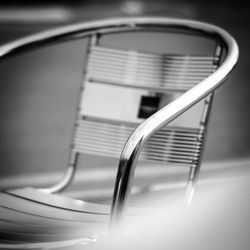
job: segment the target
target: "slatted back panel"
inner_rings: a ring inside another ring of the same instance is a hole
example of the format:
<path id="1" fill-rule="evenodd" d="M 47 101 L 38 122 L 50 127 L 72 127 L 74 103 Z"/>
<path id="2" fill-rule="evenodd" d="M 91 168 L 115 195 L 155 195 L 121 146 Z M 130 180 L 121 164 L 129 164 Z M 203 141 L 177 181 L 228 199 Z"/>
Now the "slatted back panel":
<path id="1" fill-rule="evenodd" d="M 107 48 L 99 46 L 92 46 L 88 66 L 88 77 L 89 81 L 124 85 L 157 89 L 162 91 L 166 90 L 185 91 L 191 88 L 208 76 L 216 69 L 216 62 L 218 61 L 218 57 L 185 55 L 163 54 L 156 54 L 142 53 L 134 51 L 129 51 Z"/>
<path id="2" fill-rule="evenodd" d="M 198 160 L 202 139 L 202 135 L 200 135 L 198 129 L 171 127 L 166 127 L 152 136 L 144 148 L 140 156 L 140 160 L 145 160 L 151 162 L 168 162 L 186 165 L 189 166 L 193 164 Z M 92 119 L 90 118 L 79 121 L 76 133 L 74 144 L 77 151 L 82 153 L 97 154 L 110 157 L 119 157 L 125 143 L 129 136 L 135 128 L 136 124 L 119 124 L 104 122 L 100 120 Z"/>
<path id="3" fill-rule="evenodd" d="M 143 91 L 152 96 L 157 96 L 166 97 L 169 93 L 182 93 L 188 90 L 214 72 L 217 66 L 220 57 L 214 56 L 171 54 L 166 54 L 148 53 L 132 50 L 116 49 L 101 45 L 96 44 L 92 44 L 89 49 L 89 55 L 87 61 L 86 72 L 82 102 L 79 113 L 73 144 L 73 148 L 75 152 L 96 155 L 119 158 L 125 143 L 131 133 L 139 124 L 138 120 L 130 121 L 124 117 L 106 117 L 101 110 L 98 115 L 90 113 L 86 108 L 91 102 L 93 96 L 98 88 L 102 91 L 104 87 L 108 89 L 109 95 L 103 100 L 98 99 L 94 102 L 109 102 L 120 90 L 131 88 L 134 92 Z M 169 126 L 162 129 L 152 136 L 146 144 L 140 156 L 139 160 L 157 163 L 172 162 L 170 163 L 192 167 L 198 164 L 203 142 L 204 134 L 204 130 L 199 127 L 187 127 L 183 126 Z M 119 109 L 119 107 L 110 105 L 109 108 Z M 83 102 L 85 98 L 91 100 L 87 103 Z M 125 97 L 118 101 L 123 102 Z M 102 103 L 98 103 L 101 109 Z M 167 104 L 161 103 L 161 107 Z M 132 107 L 133 110 L 139 107 Z"/>

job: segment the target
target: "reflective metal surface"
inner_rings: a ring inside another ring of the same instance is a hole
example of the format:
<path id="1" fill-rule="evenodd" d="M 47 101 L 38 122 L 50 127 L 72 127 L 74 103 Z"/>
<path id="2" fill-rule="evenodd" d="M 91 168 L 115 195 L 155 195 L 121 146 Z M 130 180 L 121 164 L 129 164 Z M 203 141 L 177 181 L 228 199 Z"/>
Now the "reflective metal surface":
<path id="1" fill-rule="evenodd" d="M 180 97 L 153 115 L 140 125 L 132 134 L 128 140 L 123 150 L 120 161 L 115 188 L 112 206 L 112 214 L 111 223 L 116 222 L 125 212 L 133 181 L 134 172 L 139 155 L 144 145 L 151 137 L 154 133 L 172 121 L 199 101 L 220 86 L 233 68 L 237 61 L 238 57 L 238 48 L 234 39 L 224 30 L 216 26 L 200 22 L 181 19 L 177 19 L 154 17 L 134 17 L 132 18 L 121 18 L 83 23 L 63 27 L 33 35 L 13 42 L 0 47 L 0 57 L 3 59 L 15 54 L 29 50 L 36 47 L 65 40 L 64 39 L 85 37 L 90 35 L 114 32 L 118 32 L 122 30 L 135 30 L 150 27 L 156 27 L 160 29 L 181 30 L 182 32 L 193 33 L 198 35 L 216 39 L 225 46 L 226 52 L 226 56 L 222 64 L 209 76 L 186 92 Z M 46 190 L 50 192 L 56 192 L 66 187 L 72 179 L 75 170 L 75 166 L 70 165 L 63 180 L 58 184 Z M 201 80 L 192 77 L 189 80 Z"/>
<path id="2" fill-rule="evenodd" d="M 136 129 L 130 137 L 123 150 L 120 161 L 114 193 L 112 208 L 112 217 L 111 221 L 115 222 L 121 218 L 126 208 L 133 181 L 134 172 L 139 155 L 145 143 L 150 137 L 156 131 L 169 123 L 193 105 L 217 88 L 222 84 L 224 79 L 226 78 L 237 62 L 238 56 L 238 47 L 233 37 L 232 37 L 225 31 L 217 27 L 202 23 L 179 20 L 174 23 L 170 21 L 170 23 L 166 22 L 165 25 L 174 26 L 177 28 L 192 29 L 208 35 L 220 38 L 222 40 L 227 51 L 227 55 L 225 59 L 218 69 L 207 78 L 197 85 L 185 93 L 179 98 L 168 105 L 150 117 Z"/>

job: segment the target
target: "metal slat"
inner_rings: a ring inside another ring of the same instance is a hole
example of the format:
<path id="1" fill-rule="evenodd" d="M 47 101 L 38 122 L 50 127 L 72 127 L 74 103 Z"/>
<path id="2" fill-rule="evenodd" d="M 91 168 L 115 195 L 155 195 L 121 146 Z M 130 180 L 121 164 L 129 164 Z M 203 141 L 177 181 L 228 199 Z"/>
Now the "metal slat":
<path id="1" fill-rule="evenodd" d="M 134 79 L 140 79 L 146 81 L 156 80 L 160 81 L 167 80 L 172 80 L 181 79 L 185 82 L 198 80 L 202 80 L 207 76 L 213 72 L 211 71 L 203 73 L 183 72 L 183 70 L 178 72 L 178 71 L 174 72 L 172 71 L 168 73 L 160 72 L 161 73 L 156 73 L 154 72 L 155 75 L 151 74 L 151 72 L 147 70 L 142 74 L 140 74 L 137 72 L 130 76 Z M 98 69 L 94 68 L 91 70 L 91 74 L 88 75 L 90 79 L 95 77 L 99 75 L 108 77 L 119 77 L 120 79 L 124 79 L 126 72 L 124 72 L 124 68 L 120 68 L 120 72 L 116 70 L 112 67 L 108 68 L 104 66 L 100 66 L 100 68 Z"/>
<path id="2" fill-rule="evenodd" d="M 188 90 L 201 81 L 214 71 L 216 68 L 215 61 L 219 59 L 215 57 L 183 55 L 185 56 L 175 55 L 160 55 L 130 51 L 106 48 L 103 47 L 93 46 L 91 50 L 88 67 L 87 68 L 87 77 L 88 81 L 125 85 L 138 86 L 146 88 L 175 89 L 181 91 Z"/>
<path id="3" fill-rule="evenodd" d="M 205 60 L 201 60 L 204 58 L 201 55 L 200 58 L 194 59 L 190 56 L 183 57 L 182 59 L 164 57 L 160 57 L 156 59 L 145 59 L 137 55 L 133 57 L 129 56 L 117 56 L 106 54 L 102 54 L 92 53 L 90 59 L 90 63 L 96 63 L 100 62 L 107 61 L 111 64 L 113 64 L 117 63 L 117 66 L 120 66 L 128 64 L 128 62 L 132 64 L 138 64 L 138 66 L 143 68 L 146 67 L 150 67 L 159 68 L 159 66 L 163 66 L 168 67 L 168 65 L 172 65 L 176 67 L 180 67 L 179 66 L 183 67 L 184 66 L 193 68 L 191 67 L 197 66 L 202 69 L 203 68 L 214 67 L 215 65 L 214 61 L 215 62 L 214 58 Z"/>
<path id="4" fill-rule="evenodd" d="M 101 146 L 118 148 L 122 149 L 127 138 L 122 138 L 115 140 L 115 137 L 111 138 L 112 139 L 100 138 L 96 138 L 89 136 L 90 137 L 85 136 L 87 137 L 80 138 L 76 138 L 74 141 L 75 144 L 83 145 L 88 143 L 89 144 L 97 145 L 97 147 L 101 145 Z M 151 152 L 161 152 L 159 153 L 165 152 L 169 152 L 177 154 L 179 153 L 185 155 L 189 156 L 193 154 L 198 149 L 196 148 L 188 149 L 179 147 L 173 143 L 169 143 L 166 139 L 166 143 L 161 145 L 156 143 L 157 144 L 153 144 L 150 142 L 144 146 Z M 195 146 L 199 147 L 199 144 Z"/>
<path id="5" fill-rule="evenodd" d="M 189 158 L 185 156 L 181 155 L 165 154 L 164 154 L 159 157 L 160 156 L 150 154 L 144 150 L 141 153 L 139 160 L 143 160 L 147 161 L 150 160 L 154 160 L 154 163 L 164 162 L 168 162 L 174 160 L 177 162 L 187 164 L 191 164 L 198 159 L 198 155 Z M 114 157 L 118 158 L 120 155 L 121 151 L 110 149 L 110 150 L 105 147 L 106 148 L 96 148 L 95 146 L 91 147 L 90 145 L 86 145 L 86 147 L 81 145 L 79 145 L 75 148 L 78 152 L 82 153 L 86 153 L 94 155 L 99 155 L 109 157 Z"/>
<path id="6" fill-rule="evenodd" d="M 142 150 L 141 156 L 140 154 L 139 160 L 148 161 L 146 162 L 154 163 L 158 163 L 169 162 L 187 166 L 193 166 L 195 159 L 192 160 L 184 158 L 184 159 L 179 157 L 167 156 L 159 158 L 160 157 L 154 157 L 144 154 Z M 93 149 L 91 151 L 91 148 L 79 147 L 79 145 L 76 149 L 78 152 L 83 153 L 94 155 L 96 155 L 108 157 L 114 157 L 114 156 L 118 158 L 120 156 L 120 152 L 115 152 L 111 150 Z"/>
<path id="7" fill-rule="evenodd" d="M 170 59 L 172 58 L 181 59 L 189 57 L 191 58 L 205 60 L 217 60 L 220 58 L 217 56 L 196 56 L 184 55 L 170 54 L 166 55 L 162 54 L 142 53 L 140 53 L 136 51 L 130 50 L 126 50 L 110 48 L 99 46 L 92 46 L 91 49 L 92 53 L 94 51 L 105 52 L 109 54 L 115 54 L 126 55 L 129 53 L 134 54 L 138 54 L 144 57 L 154 58 L 165 57 Z"/>
<path id="8" fill-rule="evenodd" d="M 164 92 L 169 91 L 183 91 L 187 90 L 195 85 L 197 83 L 189 84 L 181 84 L 177 82 L 174 82 L 170 84 L 169 83 L 167 84 L 158 83 L 154 85 L 144 84 L 146 83 L 140 84 L 136 84 L 124 81 L 120 81 L 115 79 L 107 79 L 101 78 L 103 79 L 97 78 L 93 78 L 95 79 L 90 79 L 90 83 L 94 82 L 95 83 L 107 84 L 133 88 L 140 88 L 150 90 L 155 90 Z"/>
<path id="9" fill-rule="evenodd" d="M 131 65 L 136 65 L 138 70 L 149 69 L 156 71 L 166 71 L 170 68 L 175 69 L 180 69 L 185 68 L 189 70 L 193 70 L 197 69 L 203 71 L 214 69 L 216 68 L 213 61 L 204 62 L 200 61 L 194 61 L 186 60 L 182 62 L 169 62 L 161 60 L 157 62 L 152 62 L 137 60 L 132 61 L 132 60 L 128 58 L 123 58 L 125 59 L 121 60 L 118 58 L 105 57 L 101 57 L 93 58 L 94 57 L 93 55 L 90 59 L 88 67 L 92 66 L 93 65 L 99 65 L 104 63 L 108 64 L 106 66 L 113 66 L 117 68 L 122 67 L 120 68 L 127 66 L 128 68 L 133 66 Z"/>
<path id="10" fill-rule="evenodd" d="M 83 126 L 88 125 L 91 127 L 96 124 L 98 126 L 100 125 L 104 127 L 105 126 L 108 128 L 117 128 L 117 125 L 119 125 L 119 127 L 125 130 L 129 130 L 130 131 L 135 129 L 139 124 L 137 123 L 130 123 L 116 122 L 109 120 L 105 121 L 105 120 L 101 118 L 97 118 L 88 116 L 85 116 L 81 118 L 83 119 L 78 120 L 77 124 L 80 126 Z M 168 126 L 160 130 L 158 133 L 162 131 L 173 131 L 176 133 L 180 133 L 195 134 L 199 133 L 199 130 L 197 128 L 187 127 Z"/>
<path id="11" fill-rule="evenodd" d="M 156 71 L 156 70 L 161 71 L 166 71 L 170 68 L 178 70 L 179 69 L 185 68 L 189 70 L 193 70 L 193 71 L 197 69 L 203 71 L 209 70 L 212 69 L 212 70 L 216 69 L 215 64 L 214 66 L 214 61 L 196 61 L 186 60 L 182 62 L 176 62 L 174 61 L 170 62 L 162 60 L 161 60 L 154 62 L 150 61 L 132 60 L 128 58 L 123 58 L 123 59 L 108 57 L 109 56 L 102 57 L 94 55 L 91 56 L 88 67 L 96 65 L 97 66 L 111 66 L 117 68 L 121 68 L 126 66 L 129 67 L 133 67 L 130 65 L 136 65 L 138 70 L 149 69 Z"/>
<path id="12" fill-rule="evenodd" d="M 197 140 L 200 132 L 196 129 L 189 129 L 183 128 L 169 127 L 163 129 L 155 134 L 151 138 L 142 151 L 140 158 L 142 160 L 147 160 L 153 162 L 163 162 L 174 161 L 180 164 L 192 164 L 199 156 L 199 149 L 201 145 L 201 141 Z M 103 123 L 103 121 L 80 120 L 78 123 L 76 134 L 73 144 L 75 149 L 81 153 L 86 153 L 95 154 L 112 157 L 119 157 L 123 147 L 127 139 L 134 129 L 136 125 L 124 125 Z"/>
<path id="13" fill-rule="evenodd" d="M 155 148 L 162 149 L 164 146 L 164 150 L 167 150 L 169 147 L 173 151 L 189 152 L 193 152 L 201 143 L 197 143 L 197 142 L 189 146 L 185 145 L 184 147 L 182 144 L 177 144 L 175 138 L 171 140 L 168 139 L 170 138 L 164 137 L 161 141 L 157 140 L 150 140 L 148 146 L 148 148 Z M 105 140 L 109 145 L 112 140 L 114 145 L 119 145 L 123 148 L 124 144 L 128 138 L 128 136 L 120 137 L 113 136 L 108 137 L 104 137 L 96 136 L 86 134 L 79 136 L 78 134 L 76 140 L 75 138 L 75 143 L 79 143 L 81 142 L 90 140 L 91 141 L 100 143 L 100 139 L 101 137 L 103 141 Z"/>
<path id="14" fill-rule="evenodd" d="M 81 126 L 78 125 L 77 130 L 78 135 L 85 134 L 85 131 L 89 131 L 91 133 L 95 127 L 96 129 L 95 134 L 102 135 L 109 135 L 112 133 L 117 135 L 118 134 L 120 135 L 125 134 L 127 137 L 133 131 L 135 127 L 130 127 L 122 125 L 123 126 L 111 125 L 106 124 L 101 126 L 98 124 L 93 123 L 86 126 L 85 125 L 87 124 L 81 124 Z M 186 141 L 197 141 L 197 137 L 200 135 L 198 130 L 197 132 L 186 131 L 181 128 L 179 130 L 173 129 L 169 129 L 169 126 L 168 128 L 164 128 L 159 131 L 153 135 L 152 140 L 158 138 L 160 141 L 161 137 L 172 137 L 174 136 L 178 141 L 178 139 Z"/>
<path id="15" fill-rule="evenodd" d="M 154 152 L 161 154 L 167 152 L 169 152 L 173 154 L 180 154 L 188 156 L 192 156 L 197 150 L 197 148 L 188 149 L 184 149 L 171 144 L 166 142 L 165 144 L 161 145 L 154 144 L 150 143 L 146 144 L 145 147 L 148 151 L 149 152 L 153 153 Z M 95 145 L 96 147 L 101 146 L 108 147 L 112 147 L 110 146 L 111 144 L 114 149 L 119 148 L 120 153 L 125 143 L 127 139 L 116 141 L 114 137 L 113 140 L 107 140 L 104 138 L 93 138 L 87 137 L 83 138 L 79 138 L 74 140 L 74 144 L 81 145 Z"/>
<path id="16" fill-rule="evenodd" d="M 93 47 L 95 48 L 90 51 L 94 58 L 96 56 L 99 60 L 101 57 L 106 58 L 114 58 L 127 61 L 125 60 L 130 59 L 130 61 L 136 60 L 134 61 L 151 62 L 154 63 L 152 64 L 158 63 L 163 61 L 173 63 L 186 63 L 186 61 L 189 61 L 190 63 L 194 62 L 198 62 L 201 64 L 208 62 L 211 64 L 214 62 L 218 61 L 218 57 L 199 55 L 200 56 L 189 55 L 167 54 L 148 54 L 131 51 L 123 51 L 119 49 L 120 50 L 111 50 L 108 52 L 97 50 L 98 47 Z M 118 52 L 122 52 L 123 53 L 118 53 Z"/>
<path id="17" fill-rule="evenodd" d="M 186 85 L 184 81 L 179 80 L 168 82 L 170 81 L 150 81 L 147 79 L 144 81 L 133 79 L 132 80 L 124 77 L 125 78 L 118 78 L 120 77 L 115 78 L 114 76 L 105 76 L 104 74 L 100 74 L 100 75 L 96 77 L 90 78 L 90 82 L 103 83 L 110 84 L 125 85 L 134 87 L 139 86 L 137 87 L 152 88 L 158 88 L 162 89 L 170 87 L 177 89 L 182 87 L 183 88 L 188 89 L 192 87 L 198 83 L 199 81 L 195 81 L 186 83 Z M 201 81 L 202 80 L 204 79 L 199 80 Z M 153 82 L 154 84 L 151 83 Z"/>
<path id="18" fill-rule="evenodd" d="M 151 145 L 165 145 L 167 139 L 168 143 L 176 144 L 178 148 L 188 148 L 192 149 L 193 147 L 191 146 L 196 146 L 200 144 L 201 144 L 201 142 L 197 140 L 197 137 L 192 140 L 187 139 L 184 137 L 177 137 L 173 135 L 164 135 L 160 138 L 154 135 L 150 141 Z M 113 132 L 105 133 L 98 133 L 98 131 L 96 131 L 93 135 L 93 130 L 86 130 L 86 133 L 77 133 L 77 138 L 80 139 L 85 139 L 89 137 L 88 133 L 89 134 L 91 134 L 91 138 L 102 138 L 106 140 L 111 140 L 114 138 L 117 142 L 119 139 L 123 139 L 124 143 L 127 138 L 128 138 L 130 134 L 119 134 L 119 130 L 115 133 L 111 134 Z M 180 146 L 182 145 L 186 145 L 183 143 L 185 143 L 190 146 L 189 147 L 185 146 Z M 181 144 L 179 143 L 184 142 Z"/>
<path id="19" fill-rule="evenodd" d="M 95 124 L 92 124 L 92 126 L 82 126 L 77 128 L 77 132 L 81 135 L 81 133 L 85 133 L 85 131 L 93 132 L 93 128 L 96 128 L 96 131 L 94 131 L 98 134 L 105 135 L 105 134 L 110 135 L 110 133 L 115 133 L 120 135 L 126 133 L 124 134 L 128 135 L 135 129 L 133 128 L 129 128 L 127 129 L 122 126 L 120 127 L 116 125 L 118 127 L 109 127 L 105 124 L 104 126 L 99 126 Z M 154 134 L 155 135 L 151 138 L 155 138 L 159 137 L 160 138 L 164 136 L 175 136 L 176 138 L 180 138 L 184 140 L 189 140 L 193 141 L 194 140 L 196 141 L 199 134 L 199 132 L 195 133 L 191 133 L 187 132 L 187 133 L 182 131 L 165 129 L 161 129 L 161 130 Z"/>

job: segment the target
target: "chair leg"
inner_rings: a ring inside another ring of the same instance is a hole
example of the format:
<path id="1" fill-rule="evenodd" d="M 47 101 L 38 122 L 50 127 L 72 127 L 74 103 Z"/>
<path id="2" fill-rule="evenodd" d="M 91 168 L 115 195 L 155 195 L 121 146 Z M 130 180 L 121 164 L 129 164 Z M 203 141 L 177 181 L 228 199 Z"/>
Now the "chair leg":
<path id="1" fill-rule="evenodd" d="M 198 166 L 190 168 L 187 184 L 186 188 L 185 201 L 187 205 L 191 205 L 191 203 L 193 199 L 194 194 L 196 185 L 197 183 L 199 172 L 199 167 Z"/>

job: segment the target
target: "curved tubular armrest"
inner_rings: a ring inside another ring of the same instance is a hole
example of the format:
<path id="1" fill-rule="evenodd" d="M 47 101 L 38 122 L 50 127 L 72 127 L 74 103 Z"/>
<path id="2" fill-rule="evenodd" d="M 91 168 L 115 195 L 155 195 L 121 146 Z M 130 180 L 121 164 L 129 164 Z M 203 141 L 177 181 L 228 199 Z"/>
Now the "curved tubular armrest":
<path id="1" fill-rule="evenodd" d="M 185 93 L 180 97 L 157 112 L 146 120 L 134 130 L 124 147 L 120 160 L 115 186 L 113 197 L 111 215 L 111 223 L 119 222 L 126 209 L 128 200 L 132 187 L 135 169 L 139 155 L 145 143 L 155 132 L 168 124 L 196 103 L 220 86 L 233 68 L 237 62 L 239 53 L 237 44 L 233 37 L 224 30 L 215 26 L 203 23 L 183 20 L 176 20 L 175 24 L 171 21 L 169 24 L 177 28 L 195 29 L 193 30 L 212 36 L 222 41 L 227 53 L 223 62 L 216 71 L 197 85 Z M 168 24 L 166 21 L 166 27 Z"/>
<path id="2" fill-rule="evenodd" d="M 220 86 L 233 68 L 237 61 L 238 57 L 238 46 L 234 39 L 224 30 L 216 26 L 200 22 L 182 19 L 159 17 L 125 17 L 87 22 L 65 26 L 47 31 L 38 33 L 9 43 L 5 45 L 0 46 L 0 60 L 16 54 L 30 50 L 34 48 L 62 41 L 63 40 L 84 37 L 91 35 L 91 34 L 117 32 L 125 30 L 131 30 L 139 28 L 157 27 L 161 28 L 178 29 L 188 32 L 192 32 L 215 39 L 222 43 L 227 50 L 227 54 L 222 64 L 214 73 L 170 104 L 165 107 L 146 120 L 132 133 L 125 146 L 121 155 L 117 176 L 114 192 L 111 213 L 111 222 L 117 221 L 125 211 L 127 202 L 131 189 L 136 164 L 141 150 L 143 146 L 153 133 L 169 123 L 215 89 Z M 70 169 L 70 174 L 67 172 L 63 181 L 63 186 L 59 183 L 60 189 L 67 185 L 75 171 Z"/>
<path id="3" fill-rule="evenodd" d="M 61 27 L 42 32 L 22 38 L 4 45 L 0 46 L 0 60 L 6 59 L 10 56 L 26 52 L 27 51 L 48 45 L 61 42 L 70 39 L 82 38 L 93 35 L 119 32 L 143 29 L 152 29 L 156 28 L 165 30 L 165 28 L 170 29 L 183 29 L 189 32 L 199 32 L 202 30 L 198 27 L 204 25 L 197 22 L 181 19 L 176 19 L 156 17 L 126 17 L 124 18 L 118 18 L 79 23 Z M 57 183 L 50 187 L 44 188 L 43 191 L 53 193 L 61 191 L 67 187 L 72 181 L 76 171 L 76 165 L 74 164 L 67 167 L 62 179 Z M 206 36 L 213 37 L 213 34 L 215 27 L 210 25 L 206 25 Z"/>

